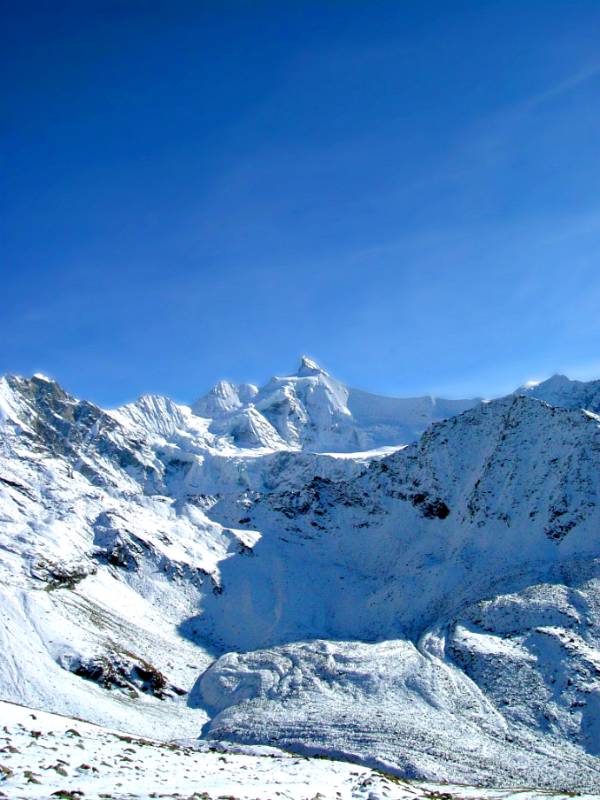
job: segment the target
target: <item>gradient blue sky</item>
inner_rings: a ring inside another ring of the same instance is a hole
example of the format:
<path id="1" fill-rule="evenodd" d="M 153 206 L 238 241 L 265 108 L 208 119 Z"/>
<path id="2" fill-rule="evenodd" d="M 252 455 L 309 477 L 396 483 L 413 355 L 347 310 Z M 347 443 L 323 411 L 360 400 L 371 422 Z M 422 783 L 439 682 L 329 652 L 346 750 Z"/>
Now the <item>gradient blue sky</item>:
<path id="1" fill-rule="evenodd" d="M 600 4 L 595 0 L 444 1 L 194 2 L 9 2 L 3 3 L 0 237 L 0 372 L 47 372 L 79 396 L 114 405 L 150 390 L 190 401 L 220 377 L 258 382 L 293 369 L 305 351 L 350 384 L 386 394 L 494 395 L 558 370 L 582 377 L 600 376 Z"/>

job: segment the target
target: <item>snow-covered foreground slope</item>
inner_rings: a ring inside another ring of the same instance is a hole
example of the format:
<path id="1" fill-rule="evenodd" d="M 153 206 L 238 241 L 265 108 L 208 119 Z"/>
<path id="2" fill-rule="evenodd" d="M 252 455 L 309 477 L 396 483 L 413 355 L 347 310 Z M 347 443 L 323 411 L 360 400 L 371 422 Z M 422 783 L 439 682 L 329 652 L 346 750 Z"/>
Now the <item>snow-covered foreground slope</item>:
<path id="1" fill-rule="evenodd" d="M 469 798 L 481 800 L 541 800 L 548 797 L 563 800 L 572 795 L 540 793 L 533 790 L 484 790 L 466 786 L 439 785 L 429 782 L 413 782 L 355 765 L 332 760 L 300 757 L 269 747 L 233 747 L 224 743 L 207 744 L 187 742 L 165 744 L 154 739 L 141 739 L 72 719 L 0 702 L 0 713 L 3 723 L 0 733 L 0 797 L 46 798 L 52 796 L 73 800 L 82 796 L 89 798 L 153 798 L 158 797 L 210 799 L 259 800 L 280 796 L 294 800 L 385 800 L 457 800 Z M 587 800 L 595 795 L 578 795 Z"/>
<path id="2" fill-rule="evenodd" d="M 591 405 L 595 389 L 584 384 L 561 405 L 551 405 L 525 391 L 487 403 L 448 404 L 374 400 L 343 386 L 306 359 L 295 377 L 273 379 L 265 388 L 220 386 L 192 409 L 153 395 L 111 412 L 73 398 L 43 376 L 0 380 L 0 698 L 78 717 L 138 735 L 166 740 L 196 737 L 282 746 L 300 753 L 341 757 L 413 778 L 472 783 L 600 790 L 600 420 Z M 412 444 L 419 426 L 436 414 L 444 418 Z"/>

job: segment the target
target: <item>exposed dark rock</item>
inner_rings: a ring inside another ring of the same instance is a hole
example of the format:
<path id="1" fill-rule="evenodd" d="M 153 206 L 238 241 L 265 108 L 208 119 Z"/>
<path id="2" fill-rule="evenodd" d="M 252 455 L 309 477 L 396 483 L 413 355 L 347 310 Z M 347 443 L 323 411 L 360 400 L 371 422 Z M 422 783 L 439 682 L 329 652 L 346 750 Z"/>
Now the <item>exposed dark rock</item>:
<path id="1" fill-rule="evenodd" d="M 431 519 L 435 518 L 444 519 L 449 515 L 450 510 L 444 501 L 437 499 L 429 499 L 429 496 L 425 493 L 420 492 L 415 494 L 411 497 L 411 501 L 414 507 L 418 508 L 423 517 Z"/>
<path id="2" fill-rule="evenodd" d="M 88 659 L 77 658 L 73 659 L 67 658 L 63 660 L 61 665 L 78 676 L 96 683 L 108 690 L 119 690 L 129 692 L 132 696 L 136 696 L 138 692 L 151 695 L 159 699 L 164 699 L 169 696 L 186 694 L 185 690 L 170 684 L 164 674 L 146 660 L 125 652 L 105 654 Z"/>
<path id="3" fill-rule="evenodd" d="M 90 575 L 96 574 L 97 568 L 92 564 L 87 563 L 59 564 L 43 559 L 39 559 L 31 569 L 31 573 L 32 577 L 46 582 L 46 590 L 51 591 L 64 588 L 68 589 L 72 589 L 81 581 Z"/>

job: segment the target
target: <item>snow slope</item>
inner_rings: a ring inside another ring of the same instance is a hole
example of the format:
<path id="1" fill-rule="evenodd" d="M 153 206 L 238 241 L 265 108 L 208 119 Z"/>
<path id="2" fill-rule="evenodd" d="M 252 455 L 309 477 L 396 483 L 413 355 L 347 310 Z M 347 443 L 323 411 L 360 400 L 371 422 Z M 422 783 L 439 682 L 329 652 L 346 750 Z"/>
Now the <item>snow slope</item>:
<path id="1" fill-rule="evenodd" d="M 74 398 L 45 376 L 0 380 L 0 698 L 81 718 L 138 735 L 166 739 L 193 737 L 282 746 L 303 754 L 325 753 L 414 778 L 483 784 L 530 785 L 560 789 L 600 790 L 600 480 L 600 421 L 593 402 L 595 387 L 525 390 L 491 402 L 374 399 L 342 385 L 306 358 L 295 376 L 273 379 L 264 387 L 222 385 L 193 409 L 153 395 L 111 412 Z M 441 417 L 415 442 L 420 426 Z"/>
<path id="2" fill-rule="evenodd" d="M 187 742 L 165 744 L 155 739 L 141 739 L 72 719 L 0 702 L 0 712 L 4 725 L 0 735 L 0 797 L 46 798 L 52 796 L 74 799 L 78 797 L 142 798 L 161 797 L 212 799 L 217 798 L 235 798 L 239 800 L 264 800 L 279 795 L 294 800 L 309 798 L 337 798 L 341 800 L 421 800 L 472 798 L 483 800 L 514 800 L 525 797 L 534 800 L 550 797 L 566 800 L 568 795 L 504 790 L 483 790 L 472 787 L 410 782 L 396 777 L 338 761 L 300 757 L 269 747 L 232 747 L 225 744 L 207 744 Z M 593 795 L 580 795 L 585 800 Z"/>

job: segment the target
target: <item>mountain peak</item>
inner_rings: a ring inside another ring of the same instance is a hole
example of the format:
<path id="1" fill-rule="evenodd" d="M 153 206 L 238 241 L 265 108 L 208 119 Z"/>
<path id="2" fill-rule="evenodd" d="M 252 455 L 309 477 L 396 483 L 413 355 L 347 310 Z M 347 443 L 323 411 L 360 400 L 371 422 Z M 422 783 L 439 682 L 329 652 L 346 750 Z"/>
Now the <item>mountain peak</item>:
<path id="1" fill-rule="evenodd" d="M 199 399 L 193 404 L 192 409 L 197 415 L 210 417 L 242 407 L 242 405 L 236 385 L 226 380 L 222 379 L 210 389 L 208 393 Z"/>
<path id="2" fill-rule="evenodd" d="M 547 379 L 544 383 L 548 384 L 559 385 L 564 385 L 564 386 L 572 384 L 575 381 L 573 381 L 565 375 L 561 373 L 554 373 L 551 377 Z"/>
<path id="3" fill-rule="evenodd" d="M 301 357 L 300 365 L 296 373 L 298 377 L 305 377 L 313 375 L 327 375 L 326 371 L 322 369 L 316 361 L 305 355 Z"/>
<path id="4" fill-rule="evenodd" d="M 515 391 L 518 394 L 526 393 L 535 396 L 542 392 L 546 392 L 550 390 L 554 391 L 558 389 L 570 388 L 578 382 L 569 379 L 565 374 L 555 373 L 549 377 L 541 380 L 530 380 L 526 382 Z"/>

